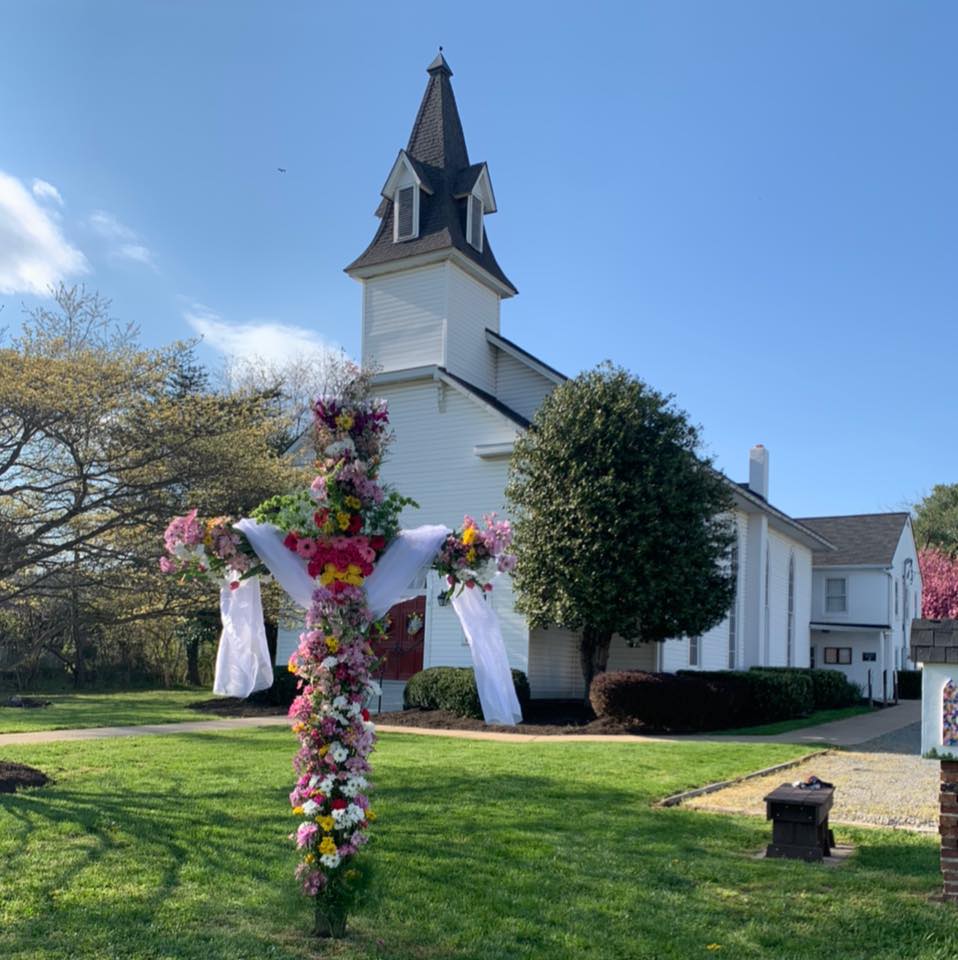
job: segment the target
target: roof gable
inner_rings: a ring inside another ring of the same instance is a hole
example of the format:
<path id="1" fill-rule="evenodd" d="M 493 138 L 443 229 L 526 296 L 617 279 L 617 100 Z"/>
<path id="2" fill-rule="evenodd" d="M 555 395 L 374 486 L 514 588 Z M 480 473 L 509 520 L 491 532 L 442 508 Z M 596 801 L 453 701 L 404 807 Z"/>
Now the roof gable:
<path id="1" fill-rule="evenodd" d="M 836 550 L 815 557 L 815 565 L 841 566 L 890 566 L 906 525 L 910 523 L 910 515 L 905 512 L 802 518 L 798 521 L 835 545 Z"/>

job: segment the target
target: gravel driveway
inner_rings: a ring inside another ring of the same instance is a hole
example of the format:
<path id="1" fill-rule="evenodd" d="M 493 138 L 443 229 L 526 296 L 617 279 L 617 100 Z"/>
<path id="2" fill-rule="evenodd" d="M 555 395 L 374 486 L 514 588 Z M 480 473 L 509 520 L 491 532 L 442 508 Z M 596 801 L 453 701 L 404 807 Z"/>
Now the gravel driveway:
<path id="1" fill-rule="evenodd" d="M 938 789 L 940 765 L 937 761 L 921 759 L 914 729 L 907 727 L 862 745 L 854 751 L 835 751 L 811 759 L 800 765 L 769 776 L 751 780 L 686 801 L 683 806 L 716 812 L 753 814 L 765 817 L 764 796 L 783 782 L 792 782 L 815 775 L 836 785 L 835 799 L 831 814 L 832 822 L 896 827 L 919 831 L 938 832 Z"/>

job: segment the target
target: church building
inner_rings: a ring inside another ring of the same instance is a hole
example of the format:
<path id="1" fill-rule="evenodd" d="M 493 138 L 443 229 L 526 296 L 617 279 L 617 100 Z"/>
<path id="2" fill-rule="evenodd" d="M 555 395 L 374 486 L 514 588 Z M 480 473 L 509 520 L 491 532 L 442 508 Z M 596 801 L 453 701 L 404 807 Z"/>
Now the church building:
<path id="1" fill-rule="evenodd" d="M 452 71 L 441 52 L 427 69 L 428 81 L 406 148 L 399 151 L 383 185 L 376 215 L 380 221 L 369 246 L 345 271 L 362 285 L 362 362 L 377 367 L 376 392 L 387 400 L 396 440 L 381 477 L 420 504 L 402 515 L 403 526 L 438 523 L 459 527 L 464 514 L 506 513 L 504 491 L 513 443 L 527 428 L 541 400 L 566 377 L 501 333 L 502 304 L 519 293 L 494 256 L 486 224 L 498 208 L 489 165 L 470 159 L 451 81 Z M 737 593 L 726 620 L 703 636 L 630 647 L 617 636 L 611 650 L 608 667 L 656 670 L 745 668 L 755 665 L 809 665 L 813 556 L 834 549 L 823 533 L 800 523 L 769 504 L 769 453 L 759 444 L 749 454 L 749 481 L 731 484 L 738 537 L 730 558 L 737 571 Z M 470 652 L 453 610 L 439 603 L 440 585 L 435 574 L 423 596 L 392 611 L 382 710 L 399 708 L 404 681 L 421 668 L 440 665 L 471 666 Z M 510 578 L 502 576 L 490 597 L 500 619 L 511 665 L 527 673 L 534 698 L 570 698 L 584 695 L 576 634 L 562 628 L 532 629 L 515 609 Z M 281 663 L 295 645 L 295 634 L 282 633 L 278 657 Z"/>

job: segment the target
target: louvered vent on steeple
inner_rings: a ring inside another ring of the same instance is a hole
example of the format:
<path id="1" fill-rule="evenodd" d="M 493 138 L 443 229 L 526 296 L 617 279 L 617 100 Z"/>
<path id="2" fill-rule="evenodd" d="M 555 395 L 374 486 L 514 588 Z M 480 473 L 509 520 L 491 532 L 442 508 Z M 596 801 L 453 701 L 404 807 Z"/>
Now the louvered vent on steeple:
<path id="1" fill-rule="evenodd" d="M 414 200 L 415 186 L 408 186 L 399 189 L 396 194 L 396 205 L 397 209 L 396 220 L 396 241 L 404 240 L 416 237 L 414 218 Z"/>

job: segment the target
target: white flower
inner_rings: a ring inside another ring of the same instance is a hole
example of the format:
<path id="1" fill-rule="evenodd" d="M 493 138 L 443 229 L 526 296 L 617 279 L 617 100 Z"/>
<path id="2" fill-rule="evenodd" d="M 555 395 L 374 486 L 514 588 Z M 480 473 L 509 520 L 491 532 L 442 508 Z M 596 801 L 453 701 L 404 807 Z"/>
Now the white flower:
<path id="1" fill-rule="evenodd" d="M 319 777 L 315 775 L 311 776 L 308 785 L 310 789 L 314 788 L 319 781 Z"/>
<path id="2" fill-rule="evenodd" d="M 320 861 L 326 868 L 333 869 L 338 867 L 341 861 L 340 855 L 338 854 L 325 854 L 320 856 Z"/>
<path id="3" fill-rule="evenodd" d="M 333 709 L 341 711 L 347 706 L 348 702 L 345 696 L 340 695 L 340 696 L 335 697 L 332 703 Z"/>
<path id="4" fill-rule="evenodd" d="M 322 794 L 327 795 L 330 793 L 334 785 L 334 781 L 332 777 L 327 776 L 318 782 L 318 789 Z"/>
<path id="5" fill-rule="evenodd" d="M 380 685 L 377 681 L 371 679 L 367 685 L 369 691 L 372 696 L 379 696 L 382 692 Z"/>
<path id="6" fill-rule="evenodd" d="M 328 656 L 322 661 L 321 665 L 324 669 L 329 670 L 335 668 L 338 664 L 338 659 L 334 656 Z"/>
<path id="7" fill-rule="evenodd" d="M 341 745 L 337 745 L 333 747 L 331 751 L 333 758 L 336 763 L 343 763 L 348 757 L 349 753 L 347 749 Z"/>
<path id="8" fill-rule="evenodd" d="M 319 805 L 314 800 L 310 799 L 303 804 L 303 813 L 308 817 L 312 817 L 320 809 Z"/>

